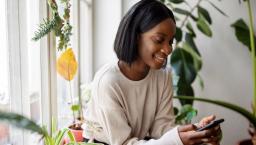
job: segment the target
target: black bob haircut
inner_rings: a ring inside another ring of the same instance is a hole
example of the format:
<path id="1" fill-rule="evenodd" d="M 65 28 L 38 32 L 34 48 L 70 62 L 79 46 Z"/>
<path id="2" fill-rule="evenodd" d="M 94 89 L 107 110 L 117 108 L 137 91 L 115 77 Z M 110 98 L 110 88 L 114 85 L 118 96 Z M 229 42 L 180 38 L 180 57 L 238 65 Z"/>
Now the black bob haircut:
<path id="1" fill-rule="evenodd" d="M 138 39 L 140 34 L 145 32 L 149 30 L 164 20 L 168 18 L 171 18 L 175 23 L 175 19 L 173 14 L 172 11 L 163 4 L 160 2 L 156 0 L 141 0 L 132 7 L 131 8 L 126 14 L 121 21 L 115 38 L 114 46 L 114 50 L 119 60 L 121 60 L 131 65 L 132 62 L 135 61 L 138 56 Z"/>

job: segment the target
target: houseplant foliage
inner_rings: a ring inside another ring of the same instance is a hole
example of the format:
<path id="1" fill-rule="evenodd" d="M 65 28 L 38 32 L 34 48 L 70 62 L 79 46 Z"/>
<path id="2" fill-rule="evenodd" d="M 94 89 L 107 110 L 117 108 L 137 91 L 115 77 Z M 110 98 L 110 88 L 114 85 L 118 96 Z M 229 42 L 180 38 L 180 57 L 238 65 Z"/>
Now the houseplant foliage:
<path id="1" fill-rule="evenodd" d="M 52 13 L 52 17 L 49 19 L 45 19 L 44 18 L 43 23 L 40 24 L 37 32 L 35 32 L 35 34 L 32 40 L 37 41 L 51 32 L 54 32 L 55 36 L 59 38 L 58 45 L 58 50 L 62 50 L 67 48 L 69 44 L 72 28 L 69 21 L 70 15 L 70 6 L 71 8 L 70 0 L 60 0 L 63 5 L 64 3 L 64 13 L 62 17 L 60 15 L 58 11 L 58 5 L 55 0 L 48 0 L 48 4 L 50 8 Z"/>
<path id="2" fill-rule="evenodd" d="M 246 46 L 247 46 L 250 51 L 252 63 L 253 93 L 252 111 L 246 110 L 246 109 L 235 104 L 233 104 L 226 102 L 218 100 L 213 100 L 204 98 L 196 97 L 184 96 L 180 96 L 176 97 L 176 98 L 184 100 L 195 100 L 214 104 L 219 105 L 232 110 L 240 114 L 246 118 L 250 123 L 249 132 L 252 137 L 250 142 L 247 142 L 247 145 L 251 144 L 256 145 L 256 58 L 255 43 L 256 37 L 254 33 L 254 25 L 253 14 L 250 0 L 244 0 L 248 8 L 249 23 L 249 27 L 243 19 L 239 19 L 231 25 L 234 28 L 237 39 Z"/>
<path id="3" fill-rule="evenodd" d="M 48 0 L 48 4 L 51 11 L 51 17 L 48 19 L 44 19 L 43 22 L 39 26 L 38 30 L 35 34 L 32 40 L 36 41 L 41 39 L 43 37 L 52 32 L 54 33 L 58 41 L 57 48 L 61 53 L 61 54 L 57 61 L 57 71 L 64 79 L 68 81 L 69 85 L 69 89 L 71 101 L 71 108 L 73 116 L 73 125 L 70 126 L 71 129 L 78 130 L 82 130 L 81 126 L 81 122 L 79 122 L 83 120 L 83 114 L 81 110 L 82 103 L 80 97 L 79 98 L 79 103 L 76 104 L 74 101 L 75 100 L 73 95 L 72 94 L 71 86 L 71 82 L 76 74 L 78 66 L 78 64 L 76 60 L 75 55 L 71 47 L 70 46 L 70 38 L 72 34 L 72 27 L 70 24 L 70 9 L 71 7 L 70 0 Z M 63 7 L 63 14 L 62 16 L 59 12 L 59 6 Z M 75 134 L 76 139 L 78 139 L 76 131 L 72 132 Z M 81 138 L 82 134 L 83 133 L 79 133 L 79 138 Z M 78 114 L 77 118 L 76 114 Z"/>
<path id="4" fill-rule="evenodd" d="M 4 112 L 0 111 L 0 121 L 3 121 L 15 126 L 19 128 L 25 129 L 31 131 L 35 133 L 37 133 L 43 137 L 40 138 L 44 141 L 44 145 L 61 145 L 63 144 L 63 140 L 65 136 L 69 136 L 68 137 L 70 141 L 68 144 L 69 145 L 101 145 L 99 144 L 78 142 L 76 142 L 74 137 L 72 133 L 69 129 L 65 129 L 67 128 L 58 131 L 56 130 L 56 126 L 54 123 L 54 121 L 52 122 L 51 133 L 48 133 L 46 129 L 46 127 L 42 127 L 38 125 L 33 121 L 29 119 L 28 118 L 18 114 L 9 112 Z"/>
<path id="5" fill-rule="evenodd" d="M 195 42 L 197 35 L 196 31 L 194 31 L 194 25 L 204 35 L 211 38 L 213 34 L 211 29 L 212 19 L 207 9 L 203 5 L 204 3 L 208 3 L 219 12 L 223 15 L 227 16 L 222 10 L 215 5 L 209 0 L 197 0 L 196 4 L 192 8 L 186 0 L 159 0 L 173 10 L 175 18 L 177 22 L 176 27 L 176 33 L 175 38 L 176 42 L 174 50 L 170 58 L 171 65 L 174 72 L 178 77 L 178 81 L 174 84 L 176 87 L 175 95 L 184 95 L 194 97 L 194 91 L 192 87 L 192 83 L 193 83 L 197 77 L 199 81 L 202 89 L 204 85 L 199 73 L 201 71 L 203 63 L 202 61 L 202 57 Z M 193 117 L 197 115 L 197 110 L 192 107 L 193 103 L 193 100 L 187 100 L 179 99 L 182 106 L 180 110 L 176 109 L 177 116 L 175 121 L 178 123 L 189 123 Z M 184 5 L 188 7 L 185 9 Z"/>

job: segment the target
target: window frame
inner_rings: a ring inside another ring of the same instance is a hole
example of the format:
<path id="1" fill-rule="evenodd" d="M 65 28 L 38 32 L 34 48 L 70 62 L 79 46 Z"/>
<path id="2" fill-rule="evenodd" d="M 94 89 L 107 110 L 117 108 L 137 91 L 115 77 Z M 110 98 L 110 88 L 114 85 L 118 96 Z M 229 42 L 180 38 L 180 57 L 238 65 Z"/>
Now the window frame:
<path id="1" fill-rule="evenodd" d="M 13 0 L 6 0 L 7 24 L 7 45 L 9 50 L 8 55 L 9 53 L 9 77 L 10 111 L 14 112 L 30 117 L 29 102 L 30 104 L 28 93 L 28 68 L 27 43 L 30 38 L 25 37 L 27 33 L 27 17 L 26 13 L 27 5 L 27 1 Z M 40 94 L 41 98 L 41 120 L 42 124 L 47 126 L 49 132 L 50 131 L 52 118 L 56 118 L 56 97 L 50 97 L 52 96 L 56 96 L 55 86 L 56 82 L 56 74 L 51 72 L 56 72 L 55 61 L 56 58 L 54 49 L 49 49 L 54 47 L 54 38 L 52 34 L 40 40 L 40 50 L 41 86 L 41 90 Z M 23 145 L 28 144 L 29 132 L 24 131 L 10 126 L 10 141 L 15 144 L 19 145 Z M 43 1 L 39 0 L 39 16 L 41 20 L 49 15 L 49 9 L 47 5 L 47 1 Z"/>

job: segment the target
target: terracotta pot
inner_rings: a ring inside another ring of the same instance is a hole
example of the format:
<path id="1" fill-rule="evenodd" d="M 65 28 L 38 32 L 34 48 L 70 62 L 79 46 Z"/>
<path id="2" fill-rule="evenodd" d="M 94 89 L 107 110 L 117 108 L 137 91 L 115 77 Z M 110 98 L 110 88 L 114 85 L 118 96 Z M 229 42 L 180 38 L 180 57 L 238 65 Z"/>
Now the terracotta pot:
<path id="1" fill-rule="evenodd" d="M 84 130 L 77 130 L 71 129 L 69 128 L 73 134 L 75 138 L 76 141 L 78 142 L 82 142 L 83 140 L 83 135 L 82 137 L 83 131 Z"/>
<path id="2" fill-rule="evenodd" d="M 71 125 L 68 127 L 70 131 L 71 131 L 75 138 L 76 142 L 82 142 L 83 140 L 83 135 L 82 137 L 83 131 L 83 130 L 80 125 L 76 125 L 74 124 L 72 125 Z M 64 144 L 70 143 L 69 142 L 69 140 L 66 136 L 64 139 Z M 73 127 L 76 126 L 75 128 Z M 76 128 L 77 127 L 79 128 Z"/>

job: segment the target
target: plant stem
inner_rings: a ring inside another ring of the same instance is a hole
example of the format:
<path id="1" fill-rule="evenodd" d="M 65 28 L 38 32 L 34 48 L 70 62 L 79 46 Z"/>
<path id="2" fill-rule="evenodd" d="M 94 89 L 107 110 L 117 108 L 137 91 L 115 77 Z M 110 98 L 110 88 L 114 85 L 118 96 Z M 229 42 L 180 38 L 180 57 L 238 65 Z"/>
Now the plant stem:
<path id="1" fill-rule="evenodd" d="M 251 50 L 252 64 L 253 86 L 253 113 L 255 117 L 256 115 L 256 61 L 255 50 L 254 33 L 253 15 L 253 13 L 251 7 L 250 0 L 245 1 L 247 2 L 248 11 L 250 23 L 249 29 L 250 31 L 250 44 Z"/>
<path id="2" fill-rule="evenodd" d="M 192 8 L 191 7 L 190 13 L 192 14 L 193 11 L 198 7 L 202 0 L 198 0 L 197 4 Z M 180 28 L 182 28 L 185 24 L 189 17 L 189 15 L 186 15 L 185 19 L 182 21 Z"/>
<path id="3" fill-rule="evenodd" d="M 68 65 L 68 70 L 69 82 L 69 86 L 71 101 L 71 106 L 72 108 L 74 104 L 74 100 L 72 95 L 71 84 L 70 76 L 69 67 L 69 63 Z M 73 116 L 73 123 L 76 123 L 76 120 L 74 110 L 71 108 Z"/>
<path id="4" fill-rule="evenodd" d="M 191 8 L 190 13 L 192 16 L 192 12 L 198 7 L 202 0 L 198 0 L 198 1 L 195 6 Z M 186 17 L 184 19 L 181 23 L 180 29 L 182 29 L 183 25 L 184 26 L 188 19 L 190 15 L 186 15 Z M 179 43 L 176 43 L 175 47 L 176 49 Z"/>

